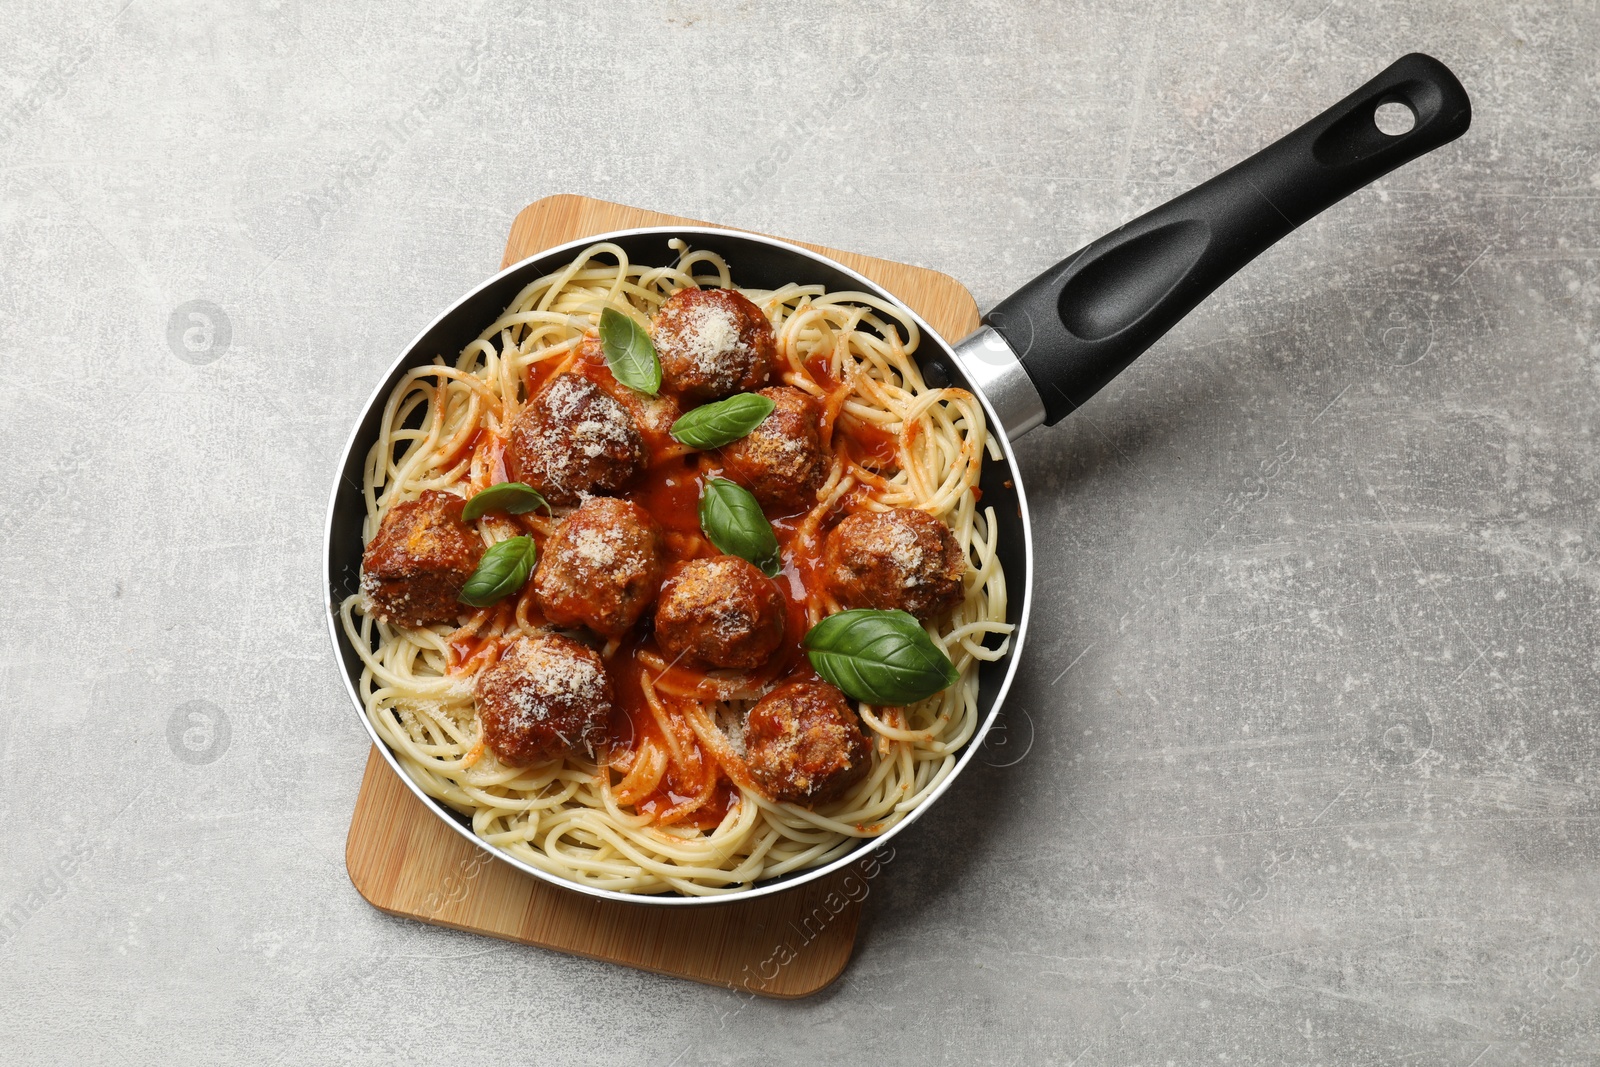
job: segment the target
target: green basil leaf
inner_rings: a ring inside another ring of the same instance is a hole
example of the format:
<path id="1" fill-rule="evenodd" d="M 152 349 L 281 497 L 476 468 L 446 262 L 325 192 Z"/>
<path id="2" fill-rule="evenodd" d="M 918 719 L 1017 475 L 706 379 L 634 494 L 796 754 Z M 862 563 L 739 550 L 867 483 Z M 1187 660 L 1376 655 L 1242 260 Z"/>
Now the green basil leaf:
<path id="1" fill-rule="evenodd" d="M 897 706 L 911 704 L 939 692 L 958 681 L 960 673 L 913 616 L 898 610 L 853 609 L 828 616 L 811 629 L 802 641 L 812 666 L 821 676 L 853 698 L 874 705 Z"/>
<path id="2" fill-rule="evenodd" d="M 653 396 L 657 394 L 661 385 L 661 366 L 655 349 L 647 332 L 634 317 L 607 306 L 601 313 L 599 332 L 602 348 L 609 368 L 616 379 L 623 384 L 642 393 Z"/>
<path id="3" fill-rule="evenodd" d="M 478 493 L 468 500 L 463 510 L 463 519 L 469 522 L 490 511 L 500 511 L 512 514 L 522 514 L 548 505 L 542 495 L 535 489 L 523 482 L 502 482 L 491 486 Z"/>
<path id="4" fill-rule="evenodd" d="M 698 449 L 717 448 L 746 436 L 771 414 L 776 404 L 769 398 L 753 393 L 741 393 L 720 401 L 694 408 L 675 421 L 670 429 L 671 436 L 682 443 Z"/>
<path id="5" fill-rule="evenodd" d="M 710 478 L 705 482 L 699 504 L 699 516 L 701 527 L 710 541 L 722 552 L 742 558 L 756 565 L 769 577 L 775 577 L 781 570 L 779 547 L 773 530 L 753 495 L 733 482 L 720 478 Z"/>
<path id="6" fill-rule="evenodd" d="M 522 588 L 532 570 L 537 557 L 537 545 L 530 536 L 522 535 L 499 542 L 486 550 L 475 571 L 465 584 L 457 599 L 473 607 L 485 607 Z"/>

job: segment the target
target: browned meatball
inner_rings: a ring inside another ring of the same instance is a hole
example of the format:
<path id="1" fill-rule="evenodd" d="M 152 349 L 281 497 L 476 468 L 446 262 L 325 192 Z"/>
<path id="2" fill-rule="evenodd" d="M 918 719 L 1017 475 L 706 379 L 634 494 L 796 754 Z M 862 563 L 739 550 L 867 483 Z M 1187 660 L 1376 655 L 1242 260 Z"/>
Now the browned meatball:
<path id="1" fill-rule="evenodd" d="M 608 720 L 613 708 L 613 688 L 600 656 L 575 640 L 550 632 L 518 638 L 503 654 L 496 665 L 479 674 L 475 692 L 483 739 L 503 764 L 517 768 L 579 752 L 590 753 L 605 739 Z"/>
<path id="2" fill-rule="evenodd" d="M 962 581 L 967 564 L 959 542 L 943 522 L 918 509 L 896 509 L 885 512 L 862 512 L 851 515 L 838 524 L 828 536 L 824 553 L 824 571 L 827 584 L 839 601 L 850 608 L 901 609 L 925 621 L 952 609 L 962 601 L 964 594 Z"/>
<path id="3" fill-rule="evenodd" d="M 748 435 L 721 448 L 720 455 L 731 478 L 750 490 L 763 505 L 779 508 L 794 508 L 816 504 L 816 491 L 828 468 L 821 446 L 818 405 L 804 392 L 784 385 L 759 391 L 775 403 L 774 411 Z"/>
<path id="4" fill-rule="evenodd" d="M 869 747 L 857 713 L 840 690 L 823 682 L 790 682 L 771 691 L 749 711 L 745 732 L 746 762 L 758 786 L 772 800 L 809 806 L 839 798 L 869 770 Z"/>
<path id="5" fill-rule="evenodd" d="M 463 499 L 450 493 L 428 490 L 416 500 L 394 504 L 363 554 L 361 588 L 378 620 L 416 628 L 433 622 L 455 622 L 466 608 L 457 600 L 462 588 L 476 568 L 485 548 L 481 537 L 462 520 Z"/>
<path id="6" fill-rule="evenodd" d="M 576 504 L 583 494 L 606 494 L 618 491 L 645 468 L 647 450 L 628 410 L 581 375 L 568 373 L 555 376 L 521 411 L 511 427 L 505 458 L 514 479 L 535 486 L 554 504 Z"/>
<path id="7" fill-rule="evenodd" d="M 682 413 L 682 408 L 676 398 L 664 392 L 654 396 L 647 395 L 618 382 L 606 371 L 594 378 L 596 386 L 624 407 L 648 446 L 669 443 L 671 426 Z M 588 335 L 578 349 L 578 358 L 596 368 L 607 366 L 598 336 Z"/>
<path id="8" fill-rule="evenodd" d="M 785 635 L 785 602 L 775 583 L 749 562 L 736 556 L 725 555 L 689 561 L 662 585 L 655 617 L 655 634 L 658 645 L 668 656 L 684 656 L 693 662 L 726 668 L 752 668 L 761 665 L 778 649 Z"/>
<path id="9" fill-rule="evenodd" d="M 583 625 L 606 637 L 619 637 L 630 629 L 658 592 L 664 564 L 661 528 L 648 513 L 633 503 L 613 498 L 594 497 L 570 514 L 546 541 L 535 572 L 533 589 L 545 618 L 558 626 Z"/>
<path id="10" fill-rule="evenodd" d="M 684 288 L 672 294 L 653 317 L 652 336 L 661 364 L 665 386 L 688 398 L 700 400 L 717 399 L 765 385 L 775 360 L 776 345 L 771 325 L 759 308 L 735 290 Z"/>

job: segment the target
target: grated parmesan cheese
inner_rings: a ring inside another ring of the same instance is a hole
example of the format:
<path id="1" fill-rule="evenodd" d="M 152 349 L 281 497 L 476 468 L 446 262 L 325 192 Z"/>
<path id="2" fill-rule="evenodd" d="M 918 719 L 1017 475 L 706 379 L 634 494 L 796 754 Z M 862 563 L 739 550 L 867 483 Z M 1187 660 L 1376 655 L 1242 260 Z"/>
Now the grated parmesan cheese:
<path id="1" fill-rule="evenodd" d="M 895 524 L 890 526 L 885 537 L 885 545 L 890 559 L 901 572 L 908 584 L 918 584 L 922 579 L 921 569 L 924 561 L 924 552 L 915 532 L 907 526 Z"/>
<path id="2" fill-rule="evenodd" d="M 588 563 L 596 567 L 606 568 L 616 562 L 617 556 L 616 549 L 600 528 L 585 526 L 578 530 L 571 543 L 571 550 Z"/>
<path id="3" fill-rule="evenodd" d="M 512 687 L 507 695 L 514 711 L 508 724 L 516 729 L 549 720 L 553 705 L 573 706 L 598 699 L 602 691 L 601 671 L 587 658 L 573 655 L 560 648 L 550 648 L 542 642 L 531 642 L 521 657 L 520 667 L 529 684 Z"/>
<path id="4" fill-rule="evenodd" d="M 723 364 L 725 357 L 744 347 L 741 341 L 738 322 L 728 309 L 714 304 L 698 304 L 685 317 L 685 329 L 682 338 L 685 353 L 696 370 L 709 378 L 726 372 Z"/>

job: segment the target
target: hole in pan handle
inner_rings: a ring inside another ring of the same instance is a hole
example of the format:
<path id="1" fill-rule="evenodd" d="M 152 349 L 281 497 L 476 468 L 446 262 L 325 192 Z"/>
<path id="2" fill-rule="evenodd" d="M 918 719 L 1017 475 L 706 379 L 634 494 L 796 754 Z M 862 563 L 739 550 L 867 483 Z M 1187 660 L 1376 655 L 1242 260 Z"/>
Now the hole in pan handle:
<path id="1" fill-rule="evenodd" d="M 1341 102 L 1252 157 L 1081 249 L 998 304 L 985 319 L 1017 355 L 1044 404 L 1045 423 L 1054 424 L 1092 396 L 1239 269 L 1308 219 L 1388 172 L 1461 136 L 1471 124 L 1470 100 L 1457 78 L 1440 61 L 1416 52 L 1402 58 Z M 1377 109 L 1386 104 L 1403 104 L 1415 118 L 1409 130 L 1392 134 L 1379 127 Z"/>

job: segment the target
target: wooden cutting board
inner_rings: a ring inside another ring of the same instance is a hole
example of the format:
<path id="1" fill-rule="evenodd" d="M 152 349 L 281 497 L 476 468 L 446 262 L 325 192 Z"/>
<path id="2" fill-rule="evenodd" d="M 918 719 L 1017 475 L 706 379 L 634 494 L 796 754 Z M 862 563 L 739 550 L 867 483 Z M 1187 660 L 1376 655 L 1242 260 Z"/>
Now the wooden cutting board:
<path id="1" fill-rule="evenodd" d="M 346 861 L 351 881 L 364 898 L 385 913 L 772 997 L 795 998 L 821 990 L 841 973 L 852 953 L 860 910 L 882 865 L 871 857 L 831 877 L 752 901 L 685 908 L 627 904 L 590 898 L 530 877 L 463 840 L 413 795 L 373 749 L 369 756 L 347 840 Z M 529 205 L 515 218 L 501 267 L 564 242 L 607 231 L 642 226 L 711 224 L 573 195 L 557 195 Z M 845 264 L 890 289 L 945 338 L 961 338 L 979 326 L 978 309 L 970 293 L 951 276 L 909 265 L 797 242 Z"/>

